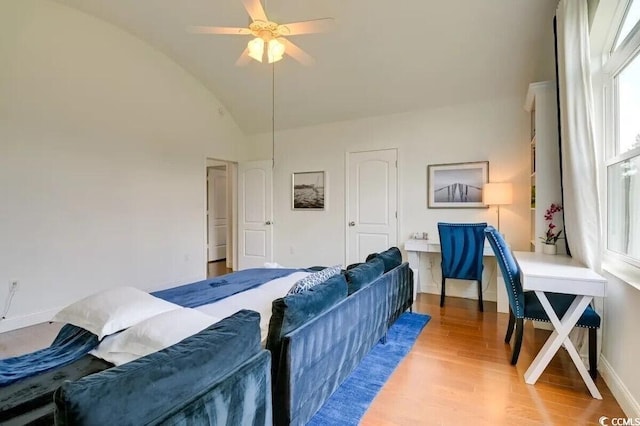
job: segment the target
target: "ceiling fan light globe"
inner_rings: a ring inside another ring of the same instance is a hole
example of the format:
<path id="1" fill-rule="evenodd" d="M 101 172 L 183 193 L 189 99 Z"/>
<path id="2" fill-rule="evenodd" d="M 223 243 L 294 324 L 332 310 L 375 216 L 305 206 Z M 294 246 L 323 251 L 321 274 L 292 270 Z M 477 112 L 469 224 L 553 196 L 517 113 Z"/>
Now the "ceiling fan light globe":
<path id="1" fill-rule="evenodd" d="M 263 62 L 264 46 L 264 41 L 260 38 L 256 38 L 250 41 L 249 41 L 247 46 L 248 50 L 248 56 L 255 60 L 259 62 Z"/>
<path id="2" fill-rule="evenodd" d="M 286 48 L 285 44 L 281 41 L 277 39 L 271 39 L 268 43 L 268 48 L 267 53 L 268 59 L 268 63 L 276 62 L 282 59 L 285 52 L 285 48 Z"/>

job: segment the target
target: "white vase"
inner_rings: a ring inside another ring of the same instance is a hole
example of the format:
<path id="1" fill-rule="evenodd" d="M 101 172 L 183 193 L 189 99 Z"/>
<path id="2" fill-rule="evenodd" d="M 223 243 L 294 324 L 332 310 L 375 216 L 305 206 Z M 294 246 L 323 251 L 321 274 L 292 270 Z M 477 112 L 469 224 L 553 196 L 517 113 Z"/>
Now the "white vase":
<path id="1" fill-rule="evenodd" d="M 557 254 L 557 246 L 554 244 L 549 244 L 543 243 L 542 246 L 542 252 L 545 254 L 549 254 L 553 255 Z"/>

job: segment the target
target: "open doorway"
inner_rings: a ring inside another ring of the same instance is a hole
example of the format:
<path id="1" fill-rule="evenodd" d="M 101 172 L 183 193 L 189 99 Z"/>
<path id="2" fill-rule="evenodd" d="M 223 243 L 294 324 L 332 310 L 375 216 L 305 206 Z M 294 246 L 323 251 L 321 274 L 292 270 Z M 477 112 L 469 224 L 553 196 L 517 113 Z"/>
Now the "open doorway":
<path id="1" fill-rule="evenodd" d="M 235 163 L 213 159 L 207 159 L 206 172 L 206 231 L 207 253 L 207 278 L 225 274 L 233 270 L 235 257 L 235 195 Z"/>

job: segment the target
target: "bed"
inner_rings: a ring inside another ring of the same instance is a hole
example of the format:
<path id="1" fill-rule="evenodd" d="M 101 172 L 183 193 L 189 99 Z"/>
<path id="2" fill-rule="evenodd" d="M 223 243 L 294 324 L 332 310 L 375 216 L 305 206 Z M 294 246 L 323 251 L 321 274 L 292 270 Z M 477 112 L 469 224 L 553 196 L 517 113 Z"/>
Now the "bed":
<path id="1" fill-rule="evenodd" d="M 12 363 L 12 369 L 0 368 L 0 378 L 4 380 L 4 385 L 0 386 L 0 424 L 26 424 L 33 422 L 44 424 L 51 424 L 53 420 L 53 393 L 65 380 L 76 380 L 87 375 L 111 368 L 115 364 L 88 354 L 98 346 L 98 336 L 88 331 L 68 324 L 63 327 L 51 346 L 23 357 L 0 361 L 0 364 Z M 243 309 L 253 310 L 260 314 L 259 329 L 262 342 L 266 339 L 272 301 L 286 293 L 296 281 L 310 274 L 307 270 L 276 268 L 261 268 L 236 272 L 212 279 L 176 287 L 152 293 L 156 297 L 220 318 L 228 317 Z M 12 373 L 33 362 L 33 355 L 38 362 L 44 360 L 40 368 L 32 368 L 29 374 L 20 376 Z M 223 288 L 222 292 L 212 290 L 216 289 Z"/>

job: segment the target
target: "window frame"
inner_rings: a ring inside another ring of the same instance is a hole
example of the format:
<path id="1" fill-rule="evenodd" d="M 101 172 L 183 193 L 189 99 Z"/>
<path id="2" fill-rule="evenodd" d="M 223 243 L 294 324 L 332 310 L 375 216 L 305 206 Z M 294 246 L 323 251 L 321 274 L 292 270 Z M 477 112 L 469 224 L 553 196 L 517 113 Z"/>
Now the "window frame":
<path id="1" fill-rule="evenodd" d="M 602 238 L 605 257 L 624 262 L 640 273 L 640 260 L 625 254 L 608 249 L 609 233 L 608 218 L 609 212 L 608 175 L 609 167 L 623 161 L 640 157 L 640 147 L 632 148 L 620 154 L 617 118 L 619 114 L 618 81 L 618 75 L 633 60 L 640 60 L 640 21 L 638 21 L 617 48 L 615 49 L 616 42 L 629 9 L 633 0 L 622 0 L 619 4 L 619 12 L 612 19 L 610 32 L 603 57 L 603 64 L 600 77 L 603 84 L 602 98 L 604 110 L 603 119 L 604 136 L 602 170 L 602 193 L 604 198 Z"/>

